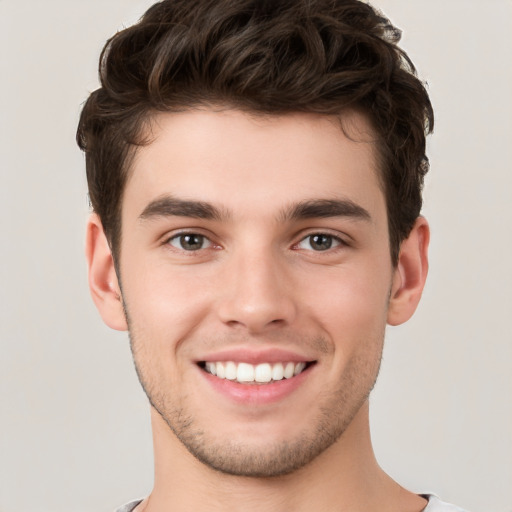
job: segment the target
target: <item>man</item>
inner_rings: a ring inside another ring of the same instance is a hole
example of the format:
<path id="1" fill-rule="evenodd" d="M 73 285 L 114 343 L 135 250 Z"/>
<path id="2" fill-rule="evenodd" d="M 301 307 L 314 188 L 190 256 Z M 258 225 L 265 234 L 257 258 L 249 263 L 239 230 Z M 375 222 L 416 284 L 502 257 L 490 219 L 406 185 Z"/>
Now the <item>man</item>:
<path id="1" fill-rule="evenodd" d="M 137 373 L 150 402 L 155 454 L 155 483 L 151 496 L 128 504 L 119 511 L 262 510 L 276 511 L 460 511 L 432 496 L 413 494 L 398 485 L 378 467 L 370 442 L 368 399 L 379 370 L 386 324 L 397 325 L 409 320 L 419 302 L 427 274 L 428 223 L 420 216 L 422 180 L 428 168 L 424 135 L 433 129 L 433 113 L 429 98 L 408 57 L 397 47 L 399 32 L 369 5 L 355 0 L 200 0 L 165 0 L 151 7 L 138 24 L 115 35 L 106 45 L 100 61 L 101 86 L 84 104 L 77 139 L 86 156 L 89 191 L 94 211 L 86 228 L 90 291 L 104 321 L 113 329 L 128 330 Z"/>

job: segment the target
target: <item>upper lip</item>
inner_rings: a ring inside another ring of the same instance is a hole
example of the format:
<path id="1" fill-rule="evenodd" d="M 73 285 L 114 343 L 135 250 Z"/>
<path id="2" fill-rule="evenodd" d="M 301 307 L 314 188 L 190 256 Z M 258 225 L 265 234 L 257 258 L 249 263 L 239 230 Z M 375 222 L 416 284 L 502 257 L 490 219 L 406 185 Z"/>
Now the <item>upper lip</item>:
<path id="1" fill-rule="evenodd" d="M 295 352 L 279 348 L 269 348 L 257 350 L 245 348 L 231 349 L 222 350 L 208 354 L 203 357 L 197 359 L 197 362 L 213 362 L 232 361 L 236 363 L 244 362 L 251 364 L 289 362 L 310 362 L 316 360 L 314 358 L 299 354 Z"/>

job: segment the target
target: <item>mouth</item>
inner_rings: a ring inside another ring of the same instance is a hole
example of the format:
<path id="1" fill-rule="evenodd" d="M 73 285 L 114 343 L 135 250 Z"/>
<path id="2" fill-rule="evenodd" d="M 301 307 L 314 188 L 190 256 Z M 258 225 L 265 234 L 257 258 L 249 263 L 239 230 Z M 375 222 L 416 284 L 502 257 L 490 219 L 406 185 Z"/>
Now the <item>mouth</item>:
<path id="1" fill-rule="evenodd" d="M 245 362 L 221 361 L 201 361 L 198 364 L 201 369 L 207 373 L 221 379 L 229 380 L 243 384 L 262 385 L 268 384 L 295 377 L 299 375 L 315 364 L 315 361 L 307 361 L 296 362 L 286 361 L 273 363 L 267 362 L 256 364 L 252 364 Z"/>

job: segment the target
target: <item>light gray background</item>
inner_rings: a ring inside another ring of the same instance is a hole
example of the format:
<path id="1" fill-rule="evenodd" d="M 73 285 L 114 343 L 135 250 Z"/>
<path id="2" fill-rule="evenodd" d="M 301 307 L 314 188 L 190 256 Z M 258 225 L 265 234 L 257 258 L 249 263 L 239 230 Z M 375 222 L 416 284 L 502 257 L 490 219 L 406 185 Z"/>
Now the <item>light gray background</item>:
<path id="1" fill-rule="evenodd" d="M 0 0 L 0 165 L 1 251 L 0 280 L 0 411 L 0 512 L 109 511 L 123 502 L 149 492 L 152 482 L 152 454 L 147 406 L 133 370 L 126 335 L 106 329 L 89 299 L 83 253 L 83 232 L 88 210 L 82 157 L 73 141 L 80 105 L 97 84 L 95 66 L 103 43 L 114 31 L 136 20 L 151 2 L 139 0 Z M 379 383 L 373 397 L 373 434 L 377 456 L 388 473 L 415 491 L 432 491 L 475 512 L 512 512 L 512 209 L 511 205 L 512 175 L 512 1 L 504 0 L 382 0 L 377 4 L 404 32 L 403 44 L 429 85 L 437 115 L 435 136 L 430 141 L 431 173 L 427 181 L 425 213 L 432 223 L 431 272 L 420 310 L 406 326 L 390 329 Z"/>

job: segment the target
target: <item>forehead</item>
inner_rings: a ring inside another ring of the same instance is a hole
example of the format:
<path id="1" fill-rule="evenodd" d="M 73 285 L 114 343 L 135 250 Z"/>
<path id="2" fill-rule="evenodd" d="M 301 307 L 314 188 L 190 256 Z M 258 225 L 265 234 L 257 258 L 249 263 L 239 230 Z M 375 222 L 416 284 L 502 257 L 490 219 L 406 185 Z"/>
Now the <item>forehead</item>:
<path id="1" fill-rule="evenodd" d="M 231 210 L 250 213 L 265 212 L 274 206 L 278 208 L 284 204 L 318 198 L 327 199 L 347 198 L 358 203 L 382 202 L 382 198 L 373 133 L 367 120 L 360 114 L 348 113 L 340 117 L 301 113 L 278 115 L 261 115 L 229 109 L 202 109 L 176 113 L 162 113 L 153 118 L 150 124 L 150 143 L 138 149 L 133 160 L 124 195 L 123 210 L 128 207 L 140 213 L 149 202 L 162 195 L 168 194 L 182 198 L 212 202 Z"/>

